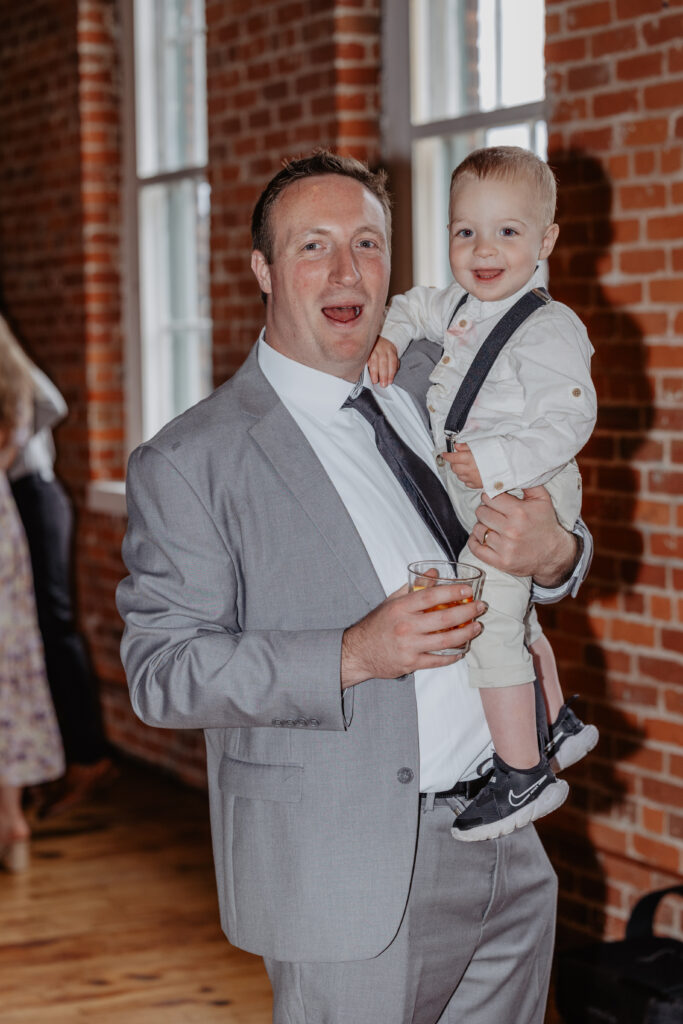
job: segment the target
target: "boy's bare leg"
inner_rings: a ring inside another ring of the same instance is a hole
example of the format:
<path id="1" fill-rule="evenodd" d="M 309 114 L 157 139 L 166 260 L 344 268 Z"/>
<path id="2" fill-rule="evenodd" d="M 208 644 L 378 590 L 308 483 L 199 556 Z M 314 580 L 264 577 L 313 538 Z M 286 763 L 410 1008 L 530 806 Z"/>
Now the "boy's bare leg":
<path id="1" fill-rule="evenodd" d="M 534 688 L 533 682 L 505 687 L 481 688 L 480 693 L 484 710 L 496 752 L 502 760 L 512 767 L 520 769 L 532 768 L 539 763 L 539 750 L 536 723 Z"/>
<path id="2" fill-rule="evenodd" d="M 540 684 L 544 699 L 549 724 L 555 722 L 564 703 L 564 699 L 558 674 L 556 661 L 551 644 L 545 635 L 541 635 L 530 646 L 535 671 Z"/>

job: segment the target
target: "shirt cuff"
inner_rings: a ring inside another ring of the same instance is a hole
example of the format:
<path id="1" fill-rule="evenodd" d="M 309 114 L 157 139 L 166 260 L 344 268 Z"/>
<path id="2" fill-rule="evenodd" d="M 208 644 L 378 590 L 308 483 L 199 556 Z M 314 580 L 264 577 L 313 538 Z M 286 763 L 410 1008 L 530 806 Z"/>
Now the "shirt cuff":
<path id="1" fill-rule="evenodd" d="M 487 437 L 469 441 L 470 452 L 474 458 L 482 480 L 482 490 L 492 497 L 502 494 L 518 486 L 503 447 L 498 438 L 494 437 Z"/>
<path id="2" fill-rule="evenodd" d="M 532 584 L 531 598 L 535 603 L 542 604 L 554 603 L 567 596 L 575 597 L 581 585 L 587 576 L 593 558 L 593 538 L 585 523 L 579 517 L 572 532 L 578 538 L 581 548 L 580 555 L 571 576 L 563 583 L 555 588 L 546 588 Z"/>

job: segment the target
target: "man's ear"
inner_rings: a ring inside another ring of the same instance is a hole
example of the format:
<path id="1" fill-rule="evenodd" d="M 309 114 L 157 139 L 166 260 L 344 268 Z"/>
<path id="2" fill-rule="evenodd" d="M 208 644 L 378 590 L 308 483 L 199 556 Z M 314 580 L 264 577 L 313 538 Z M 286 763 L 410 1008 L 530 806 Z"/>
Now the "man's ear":
<path id="1" fill-rule="evenodd" d="M 272 290 L 271 283 L 270 267 L 263 253 L 258 250 L 253 250 L 251 258 L 251 268 L 258 282 L 260 289 L 263 294 L 270 294 Z"/>
<path id="2" fill-rule="evenodd" d="M 558 236 L 559 234 L 559 225 L 553 222 L 547 229 L 544 235 L 538 257 L 540 259 L 547 259 L 552 252 Z"/>

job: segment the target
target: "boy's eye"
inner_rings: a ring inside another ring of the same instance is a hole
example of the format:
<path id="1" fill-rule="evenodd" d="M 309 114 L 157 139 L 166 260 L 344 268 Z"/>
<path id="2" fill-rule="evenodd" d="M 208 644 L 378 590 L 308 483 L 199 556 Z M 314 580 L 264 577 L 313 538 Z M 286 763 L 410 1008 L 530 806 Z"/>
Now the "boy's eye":
<path id="1" fill-rule="evenodd" d="M 472 237 L 473 233 L 472 229 L 466 228 L 462 228 L 456 233 L 456 237 L 468 238 Z"/>
<path id="2" fill-rule="evenodd" d="M 505 237 L 512 237 L 518 233 L 516 230 L 510 227 L 506 227 L 501 229 L 501 234 Z"/>

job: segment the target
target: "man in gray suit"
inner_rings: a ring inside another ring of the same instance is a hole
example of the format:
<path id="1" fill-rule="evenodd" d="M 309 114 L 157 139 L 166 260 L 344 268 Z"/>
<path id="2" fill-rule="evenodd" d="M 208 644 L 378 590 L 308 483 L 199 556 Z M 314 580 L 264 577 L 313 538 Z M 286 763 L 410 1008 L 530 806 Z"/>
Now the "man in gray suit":
<path id="1" fill-rule="evenodd" d="M 492 1024 L 541 1024 L 553 945 L 556 881 L 532 825 L 499 840 L 470 844 L 452 840 L 453 808 L 467 796 L 490 741 L 477 692 L 469 688 L 461 656 L 433 655 L 435 629 L 445 647 L 464 643 L 481 630 L 469 604 L 434 611 L 428 592 L 406 592 L 406 562 L 445 554 L 376 447 L 372 426 L 344 401 L 355 393 L 381 322 L 389 283 L 390 210 L 383 179 L 354 161 L 323 153 L 288 165 L 268 185 L 254 212 L 252 266 L 266 303 L 266 329 L 236 376 L 133 453 L 128 476 L 129 525 L 123 552 L 130 574 L 119 586 L 118 605 L 126 624 L 122 650 L 135 712 L 149 725 L 205 729 L 213 840 L 222 926 L 232 943 L 263 956 L 273 985 L 275 1024 Z M 589 559 L 589 537 L 580 523 L 575 537 L 560 528 L 542 487 L 522 501 L 509 497 L 482 505 L 471 543 L 477 554 L 507 571 L 535 577 L 537 600 L 555 600 L 578 585 Z M 390 388 L 374 390 L 382 412 L 405 443 L 428 463 L 434 462 L 423 406 L 431 365 L 417 347 Z M 465 596 L 456 583 L 450 598 Z"/>

